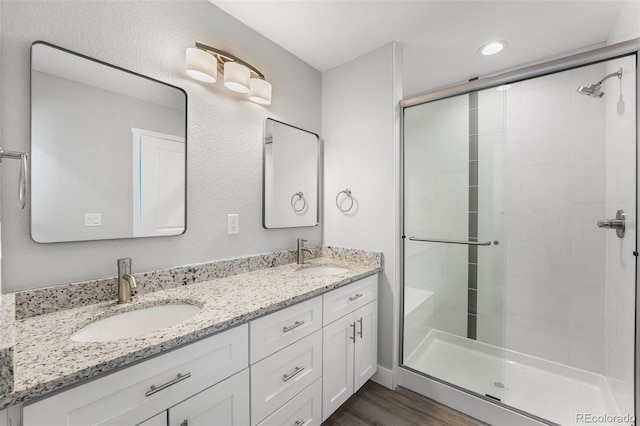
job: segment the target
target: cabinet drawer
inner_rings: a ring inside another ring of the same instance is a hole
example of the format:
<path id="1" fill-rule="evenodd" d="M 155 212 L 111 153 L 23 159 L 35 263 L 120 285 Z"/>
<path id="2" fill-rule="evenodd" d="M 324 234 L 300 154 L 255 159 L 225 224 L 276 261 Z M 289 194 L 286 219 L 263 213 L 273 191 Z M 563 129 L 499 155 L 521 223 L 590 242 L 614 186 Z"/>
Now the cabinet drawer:
<path id="1" fill-rule="evenodd" d="M 245 324 L 233 329 L 185 346 L 61 393 L 26 406 L 23 410 L 23 426 L 42 425 L 111 425 L 136 424 L 197 393 L 247 367 L 248 363 L 248 326 Z"/>
<path id="2" fill-rule="evenodd" d="M 323 420 L 321 419 L 322 411 L 321 401 L 322 395 L 322 382 L 319 378 L 314 383 L 259 424 L 258 426 L 296 426 L 300 425 L 309 426 L 319 426 Z"/>
<path id="3" fill-rule="evenodd" d="M 315 381 L 321 377 L 322 361 L 322 330 L 318 331 L 308 336 L 251 366 L 251 418 L 254 425 L 260 422 L 268 415 L 280 407 Z"/>
<path id="4" fill-rule="evenodd" d="M 169 409 L 169 426 L 249 426 L 249 371 L 246 369 L 241 372 L 207 389 Z"/>
<path id="5" fill-rule="evenodd" d="M 255 320 L 250 323 L 250 363 L 254 363 L 279 350 L 318 330 L 322 327 L 322 297 L 316 298 L 303 302 L 266 316 Z"/>
<path id="6" fill-rule="evenodd" d="M 323 305 L 323 324 L 326 325 L 370 302 L 377 299 L 378 274 L 362 279 L 327 293 L 323 295 L 324 304 Z"/>

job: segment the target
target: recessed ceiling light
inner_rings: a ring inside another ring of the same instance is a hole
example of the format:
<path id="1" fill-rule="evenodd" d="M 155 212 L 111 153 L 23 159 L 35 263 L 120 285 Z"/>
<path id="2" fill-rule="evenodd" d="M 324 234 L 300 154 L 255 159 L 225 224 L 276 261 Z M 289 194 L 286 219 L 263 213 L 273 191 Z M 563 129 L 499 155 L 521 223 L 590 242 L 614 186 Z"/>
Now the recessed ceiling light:
<path id="1" fill-rule="evenodd" d="M 484 45 L 479 49 L 478 53 L 483 55 L 486 56 L 497 54 L 505 48 L 507 43 L 503 41 L 493 41 L 495 42 L 491 42 Z"/>

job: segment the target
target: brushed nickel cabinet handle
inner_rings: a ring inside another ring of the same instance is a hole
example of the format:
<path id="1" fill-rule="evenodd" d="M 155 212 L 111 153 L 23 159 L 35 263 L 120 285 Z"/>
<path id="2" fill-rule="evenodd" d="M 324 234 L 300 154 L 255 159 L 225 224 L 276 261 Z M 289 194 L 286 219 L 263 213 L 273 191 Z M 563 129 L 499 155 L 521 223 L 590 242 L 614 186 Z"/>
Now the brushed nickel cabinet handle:
<path id="1" fill-rule="evenodd" d="M 361 337 L 359 338 L 363 338 L 363 319 L 362 317 L 358 320 L 359 326 L 359 330 L 358 335 Z"/>
<path id="2" fill-rule="evenodd" d="M 303 426 L 305 425 L 307 421 L 303 419 L 300 419 L 295 422 L 295 426 Z"/>
<path id="3" fill-rule="evenodd" d="M 305 324 L 305 321 L 303 320 L 301 321 L 297 321 L 292 325 L 287 327 L 283 327 L 282 332 L 285 333 L 286 333 Z"/>
<path id="4" fill-rule="evenodd" d="M 182 374 L 178 372 L 177 377 L 168 382 L 158 386 L 152 385 L 149 390 L 144 395 L 148 397 L 167 388 L 176 384 L 191 377 L 191 373 Z"/>
<path id="5" fill-rule="evenodd" d="M 294 377 L 305 369 L 305 367 L 303 366 L 301 367 L 296 367 L 294 371 L 291 373 L 287 375 L 283 375 L 283 382 L 286 382 Z"/>
<path id="6" fill-rule="evenodd" d="M 350 323 L 350 327 L 352 327 L 352 336 L 350 338 L 355 344 L 356 328 L 355 322 L 354 321 L 351 325 Z"/>
<path id="7" fill-rule="evenodd" d="M 362 295 L 364 294 L 356 294 L 355 296 L 349 297 L 349 301 L 351 302 L 356 300 L 364 296 Z"/>
<path id="8" fill-rule="evenodd" d="M 188 419 L 186 419 L 179 425 L 182 426 L 188 426 Z"/>

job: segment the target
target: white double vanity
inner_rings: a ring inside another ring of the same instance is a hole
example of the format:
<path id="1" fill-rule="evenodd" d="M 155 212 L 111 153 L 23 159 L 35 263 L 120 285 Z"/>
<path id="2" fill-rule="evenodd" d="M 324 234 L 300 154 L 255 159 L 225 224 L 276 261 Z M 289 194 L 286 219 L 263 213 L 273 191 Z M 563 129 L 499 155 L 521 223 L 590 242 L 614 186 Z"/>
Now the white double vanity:
<path id="1" fill-rule="evenodd" d="M 379 263 L 359 263 L 339 257 L 313 259 L 308 265 L 289 264 L 138 295 L 128 310 L 177 302 L 198 305 L 201 311 L 184 322 L 140 336 L 101 342 L 79 342 L 69 339 L 72 334 L 92 321 L 124 312 L 122 306 L 110 301 L 30 317 L 15 321 L 14 390 L 4 398 L 3 407 L 9 406 L 14 425 L 143 425 L 147 426 L 242 425 L 320 425 L 375 373 L 377 368 L 377 295 Z"/>

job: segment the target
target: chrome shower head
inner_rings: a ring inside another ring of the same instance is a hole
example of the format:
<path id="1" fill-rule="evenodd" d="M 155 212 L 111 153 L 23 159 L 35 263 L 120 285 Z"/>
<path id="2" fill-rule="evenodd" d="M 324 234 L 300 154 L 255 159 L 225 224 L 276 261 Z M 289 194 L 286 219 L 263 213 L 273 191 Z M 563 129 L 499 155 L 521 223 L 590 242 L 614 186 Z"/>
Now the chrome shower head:
<path id="1" fill-rule="evenodd" d="M 585 95 L 597 98 L 601 98 L 604 96 L 604 92 L 600 91 L 601 85 L 600 83 L 593 84 L 593 83 L 585 87 L 586 86 L 580 86 L 577 90 L 577 92 Z"/>
<path id="2" fill-rule="evenodd" d="M 601 86 L 603 82 L 612 77 L 616 76 L 621 80 L 623 72 L 622 68 L 618 68 L 620 69 L 616 72 L 609 74 L 597 83 L 593 84 L 593 83 L 586 86 L 580 86 L 577 90 L 577 92 L 585 95 L 597 98 L 602 98 L 606 92 L 601 91 Z"/>

